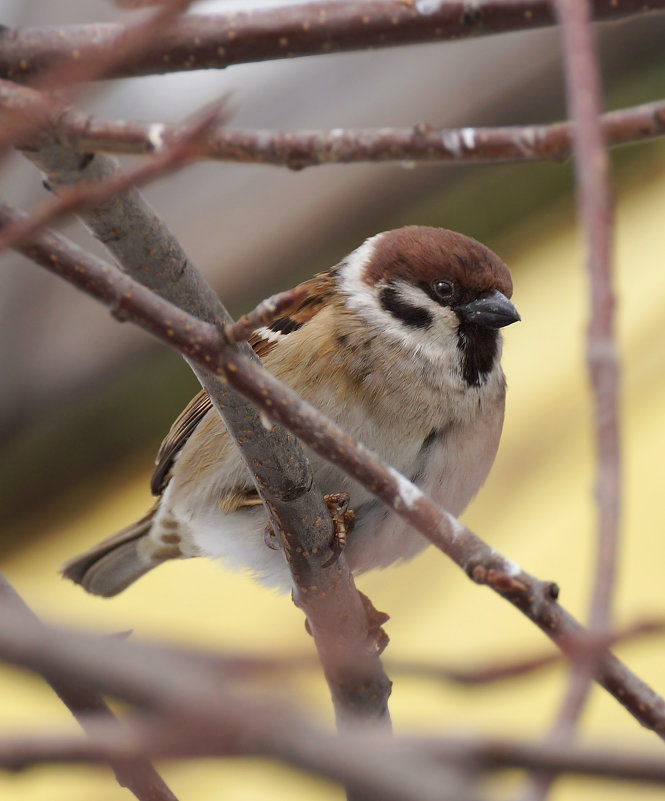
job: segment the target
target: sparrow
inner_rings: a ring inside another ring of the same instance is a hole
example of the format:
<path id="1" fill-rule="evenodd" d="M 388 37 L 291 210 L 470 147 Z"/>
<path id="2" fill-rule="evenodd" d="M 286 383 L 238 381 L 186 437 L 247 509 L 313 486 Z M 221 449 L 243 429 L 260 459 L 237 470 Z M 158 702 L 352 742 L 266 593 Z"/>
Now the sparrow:
<path id="1" fill-rule="evenodd" d="M 284 315 L 254 333 L 250 342 L 268 370 L 415 484 L 457 518 L 486 479 L 497 452 L 504 418 L 505 380 L 500 361 L 502 346 L 501 328 L 521 319 L 512 302 L 512 277 L 501 259 L 477 240 L 437 227 L 410 226 L 374 235 L 335 266 L 302 284 L 305 293 Z M 263 584 L 287 590 L 292 579 L 283 553 L 268 546 L 265 534 L 268 518 L 245 465 L 205 391 L 201 391 L 177 418 L 159 450 L 150 488 L 158 501 L 143 518 L 64 565 L 61 573 L 95 595 L 112 597 L 165 560 L 207 556 L 249 571 Z M 354 575 L 413 557 L 429 542 L 381 504 L 364 487 L 304 445 L 319 488 L 328 494 L 347 493 L 356 518 L 343 552 Z"/>

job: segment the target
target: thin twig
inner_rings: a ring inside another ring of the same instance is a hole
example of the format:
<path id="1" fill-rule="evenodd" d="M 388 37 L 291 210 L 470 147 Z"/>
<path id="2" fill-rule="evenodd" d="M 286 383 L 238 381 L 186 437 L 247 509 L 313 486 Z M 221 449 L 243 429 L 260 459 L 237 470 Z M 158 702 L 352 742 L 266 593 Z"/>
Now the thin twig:
<path id="1" fill-rule="evenodd" d="M 306 296 L 308 289 L 301 285 L 286 291 L 278 293 L 260 302 L 256 308 L 244 315 L 237 322 L 223 326 L 223 334 L 225 341 L 229 344 L 234 344 L 240 341 L 248 339 L 251 334 L 258 329 L 269 324 L 279 317 L 285 315 L 290 308 Z"/>
<path id="2" fill-rule="evenodd" d="M 575 122 L 574 135 L 578 214 L 583 225 L 589 277 L 590 319 L 587 332 L 587 363 L 592 386 L 596 453 L 596 500 L 598 511 L 595 574 L 592 593 L 589 627 L 593 636 L 606 634 L 611 623 L 611 608 L 618 561 L 620 497 L 621 493 L 618 397 L 619 371 L 614 332 L 614 302 L 612 282 L 612 205 L 609 181 L 609 162 L 600 121 L 602 107 L 601 90 L 588 0 L 555 0 L 561 24 L 569 115 Z M 569 738 L 585 705 L 597 667 L 597 654 L 593 650 L 580 654 L 574 662 L 567 690 L 550 736 L 552 740 L 559 742 Z M 534 777 L 529 793 L 531 801 L 545 799 L 553 778 L 551 773 L 544 773 Z"/>
<path id="3" fill-rule="evenodd" d="M 385 733 L 379 742 L 375 727 L 355 725 L 342 738 L 307 721 L 294 705 L 285 705 L 283 697 L 251 693 L 236 684 L 227 684 L 207 665 L 184 649 L 178 654 L 158 646 L 129 641 L 114 644 L 107 639 L 60 629 L 37 628 L 0 611 L 0 654 L 6 661 L 37 671 L 48 670 L 73 682 L 80 682 L 137 706 L 147 717 L 148 729 L 136 731 L 137 740 L 119 743 L 117 733 L 98 721 L 89 721 L 90 731 L 106 738 L 113 756 L 131 754 L 141 736 L 149 741 L 138 753 L 152 753 L 150 742 L 158 751 L 172 749 L 178 742 L 188 755 L 196 753 L 276 758 L 304 770 L 355 787 L 366 799 L 400 801 L 450 801 L 461 796 L 449 793 L 444 780 L 455 775 L 449 768 L 421 760 L 413 750 L 403 748 Z M 131 735 L 131 717 L 122 723 Z"/>
<path id="4" fill-rule="evenodd" d="M 113 713 L 99 693 L 80 682 L 72 682 L 45 669 L 41 674 L 59 698 L 77 720 L 86 733 L 93 734 L 88 724 L 92 714 L 99 720 L 106 723 L 110 731 L 117 733 L 120 727 Z M 132 792 L 139 801 L 177 801 L 176 797 L 171 791 L 149 761 L 140 755 L 125 754 L 124 756 L 113 757 L 102 761 L 107 762 L 114 772 L 118 783 Z M 0 572 L 0 608 L 4 613 L 11 612 L 16 618 L 24 620 L 28 626 L 41 625 L 38 619 L 10 584 L 4 575 Z"/>
<path id="5" fill-rule="evenodd" d="M 236 130 L 226 127 L 211 127 L 202 142 L 198 157 L 223 161 L 281 166 L 296 170 L 318 165 L 366 162 L 407 161 L 461 164 L 554 160 L 564 160 L 572 153 L 572 126 L 567 121 L 552 124 L 490 128 L 437 129 L 425 124 L 404 128 L 313 130 L 307 131 Z M 0 80 L 0 110 L 8 120 L 24 116 L 48 123 L 54 134 L 63 144 L 83 152 L 103 152 L 121 154 L 149 154 L 168 146 L 186 133 L 187 125 L 153 122 L 102 120 L 59 102 L 54 98 L 8 81 Z M 606 113 L 601 119 L 607 145 L 618 145 L 659 137 L 665 135 L 665 100 Z"/>
<path id="6" fill-rule="evenodd" d="M 550 0 L 374 0 L 370 3 L 342 3 L 328 0 L 297 5 L 213 15 L 189 15 L 176 19 L 146 42 L 142 52 L 115 64 L 107 74 L 113 78 L 225 67 L 234 64 L 474 37 L 503 32 L 532 29 L 554 24 L 555 16 Z M 62 65 L 76 63 L 81 52 L 93 40 L 96 46 L 112 51 L 125 34 L 127 28 L 117 23 L 96 23 L 84 25 L 3 30 L 0 39 L 0 77 L 22 82 L 58 63 Z M 629 16 L 665 10 L 665 0 L 593 0 L 594 20 L 618 20 Z"/>
<path id="7" fill-rule="evenodd" d="M 439 508 L 408 480 L 386 465 L 371 451 L 354 440 L 264 369 L 221 342 L 217 328 L 176 310 L 160 298 L 152 298 L 150 310 L 142 308 L 141 295 L 144 289 L 137 285 L 131 294 L 131 319 L 173 347 L 176 339 L 192 338 L 192 360 L 207 365 L 207 357 L 217 353 L 217 371 L 242 394 L 309 445 L 315 452 L 343 469 L 451 558 L 474 582 L 488 586 L 519 609 L 566 653 L 585 636 L 585 629 L 556 602 L 558 588 L 550 582 L 539 581 L 485 543 L 446 511 Z M 665 701 L 610 653 L 604 649 L 600 654 L 596 681 L 609 692 L 641 723 L 665 739 Z M 115 278 L 103 270 L 98 274 L 94 262 L 79 251 L 74 261 L 70 258 L 73 246 L 55 234 L 44 232 L 18 248 L 47 269 L 57 272 L 85 291 L 89 291 L 87 271 L 95 272 L 95 280 L 105 283 L 108 294 L 114 294 Z M 125 292 L 117 291 L 114 301 L 104 301 L 111 306 L 128 302 Z M 0 206 L 0 224 L 10 221 L 15 213 Z M 300 587 L 303 597 L 308 598 L 307 587 Z"/>
<path id="8" fill-rule="evenodd" d="M 0 252 L 72 212 L 88 207 L 97 206 L 126 191 L 163 177 L 191 162 L 197 155 L 199 146 L 208 128 L 219 119 L 223 112 L 223 108 L 220 104 L 207 110 L 203 117 L 193 122 L 184 129 L 182 136 L 171 143 L 147 162 L 132 170 L 114 175 L 99 183 L 79 183 L 68 189 L 61 190 L 58 195 L 46 201 L 28 217 L 16 222 L 14 226 L 6 228 L 0 235 Z"/>
<path id="9" fill-rule="evenodd" d="M 33 86 L 45 91 L 61 90 L 61 98 L 72 99 L 76 88 L 84 82 L 104 78 L 116 67 L 129 60 L 144 49 L 147 41 L 155 37 L 176 15 L 185 11 L 192 0 L 160 0 L 158 10 L 136 24 L 127 26 L 111 47 L 105 47 L 93 39 L 82 42 L 76 49 L 68 54 L 69 58 L 55 58 L 48 69 L 32 77 Z M 3 121 L 3 127 L 0 133 L 0 158 L 4 155 L 8 148 L 19 139 L 36 130 L 45 122 L 50 112 L 50 98 L 33 110 L 29 119 L 24 116 L 15 116 Z M 0 51 L 6 30 L 0 31 Z"/>
<path id="10" fill-rule="evenodd" d="M 284 546 L 297 590 L 295 596 L 308 619 L 332 695 L 337 718 L 342 723 L 361 714 L 389 728 L 388 700 L 391 684 L 382 669 L 379 654 L 386 636 L 368 618 L 367 607 L 356 590 L 344 556 L 336 561 L 334 570 L 322 571 L 322 566 L 331 557 L 332 523 L 326 506 L 317 488 L 301 446 L 280 425 L 267 430 L 258 411 L 210 370 L 200 368 L 200 362 L 189 362 L 204 387 L 239 449 L 273 520 L 275 530 L 288 539 Z M 135 189 L 87 211 L 81 215 L 96 237 L 107 246 L 123 269 L 137 280 L 202 319 L 222 325 L 232 320 L 211 288 L 190 262 L 179 244 Z M 66 187 L 83 182 L 103 181 L 120 171 L 114 159 L 99 155 L 91 162 L 82 159 L 79 153 L 59 144 L 46 128 L 25 153 L 47 176 L 56 191 L 67 191 Z M 321 592 L 307 596 L 304 588 L 318 586 Z M 244 353 L 254 359 L 251 349 L 244 343 Z"/>
<path id="11" fill-rule="evenodd" d="M 8 661 L 28 668 L 62 673 L 72 680 L 99 685 L 104 691 L 140 706 L 144 711 L 131 713 L 120 727 L 91 716 L 87 723 L 89 740 L 64 735 L 14 738 L 0 742 L 0 766 L 17 769 L 44 762 L 92 762 L 148 757 L 273 756 L 315 773 L 354 784 L 362 782 L 366 790 L 388 792 L 388 798 L 432 798 L 432 780 L 437 778 L 432 769 L 437 762 L 459 772 L 480 778 L 483 773 L 510 768 L 533 769 L 642 782 L 665 783 L 665 762 L 661 754 L 630 753 L 624 746 L 586 747 L 485 737 L 394 738 L 358 726 L 339 739 L 312 725 L 274 696 L 250 696 L 240 687 L 219 682 L 219 677 L 207 667 L 216 663 L 216 655 L 183 649 L 176 653 L 170 648 L 137 642 L 123 643 L 120 649 L 98 638 L 76 632 L 43 628 L 37 633 L 32 626 L 21 626 L 10 616 L 0 614 L 0 652 Z M 434 787 L 435 798 L 451 798 L 450 787 L 441 782 Z"/>
<path id="12" fill-rule="evenodd" d="M 428 679 L 451 682 L 465 686 L 477 686 L 511 679 L 533 673 L 541 669 L 560 663 L 564 655 L 556 650 L 527 656 L 516 660 L 500 662 L 496 660 L 488 661 L 483 665 L 472 667 L 455 667 L 406 661 L 390 660 L 387 665 L 391 672 Z M 568 659 L 579 658 L 581 652 L 597 651 L 599 647 L 607 648 L 636 639 L 665 633 L 665 620 L 645 620 L 631 625 L 611 635 L 595 636 L 586 635 L 583 639 L 576 643 L 571 638 L 568 645 Z M 264 669 L 257 663 L 255 670 Z M 577 648 L 577 657 L 572 656 Z M 301 663 L 295 662 L 294 667 Z"/>

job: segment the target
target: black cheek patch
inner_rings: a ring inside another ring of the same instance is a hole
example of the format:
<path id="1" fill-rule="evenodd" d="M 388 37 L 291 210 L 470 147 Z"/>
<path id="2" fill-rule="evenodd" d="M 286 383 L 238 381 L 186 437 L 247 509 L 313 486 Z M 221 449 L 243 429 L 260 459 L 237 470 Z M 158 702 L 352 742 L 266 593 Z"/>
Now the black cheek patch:
<path id="1" fill-rule="evenodd" d="M 379 297 L 380 303 L 383 309 L 390 313 L 406 325 L 415 328 L 426 328 L 430 327 L 433 321 L 433 317 L 429 311 L 421 307 L 412 305 L 401 298 L 395 287 L 391 286 L 386 286 L 381 292 Z"/>

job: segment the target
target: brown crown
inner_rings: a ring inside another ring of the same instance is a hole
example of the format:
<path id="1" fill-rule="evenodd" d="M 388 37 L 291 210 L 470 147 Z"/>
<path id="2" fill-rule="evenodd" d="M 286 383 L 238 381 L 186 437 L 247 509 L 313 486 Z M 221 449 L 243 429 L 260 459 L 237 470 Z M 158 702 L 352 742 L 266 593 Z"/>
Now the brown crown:
<path id="1" fill-rule="evenodd" d="M 416 284 L 422 281 L 430 282 L 438 278 L 451 279 L 465 289 L 478 293 L 498 290 L 510 299 L 513 290 L 510 272 L 498 256 L 479 242 L 461 234 L 442 228 L 422 226 L 408 226 L 383 233 L 377 240 L 372 260 L 367 268 L 366 279 L 370 284 L 387 279 L 400 278 Z"/>

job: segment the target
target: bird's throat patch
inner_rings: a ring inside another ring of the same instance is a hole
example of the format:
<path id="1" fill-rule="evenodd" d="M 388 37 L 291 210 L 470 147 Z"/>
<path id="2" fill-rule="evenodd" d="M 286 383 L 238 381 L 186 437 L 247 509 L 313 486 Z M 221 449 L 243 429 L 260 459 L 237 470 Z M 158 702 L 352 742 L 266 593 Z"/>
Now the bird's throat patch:
<path id="1" fill-rule="evenodd" d="M 498 351 L 498 334 L 495 330 L 485 327 L 468 323 L 461 323 L 458 330 L 458 348 L 462 354 L 462 370 L 463 378 L 469 386 L 479 386 L 483 384 L 494 367 Z"/>

